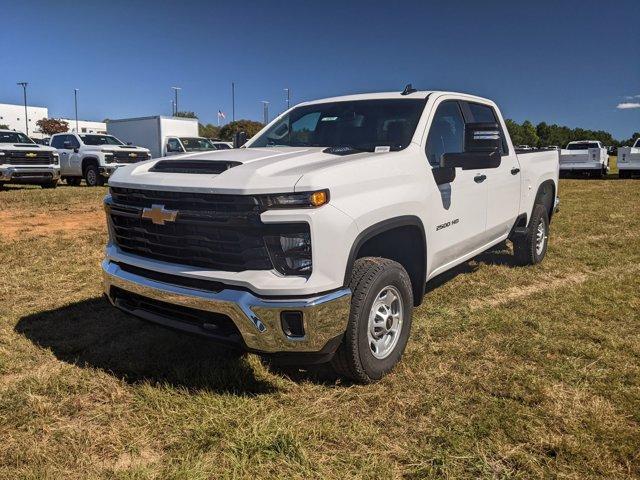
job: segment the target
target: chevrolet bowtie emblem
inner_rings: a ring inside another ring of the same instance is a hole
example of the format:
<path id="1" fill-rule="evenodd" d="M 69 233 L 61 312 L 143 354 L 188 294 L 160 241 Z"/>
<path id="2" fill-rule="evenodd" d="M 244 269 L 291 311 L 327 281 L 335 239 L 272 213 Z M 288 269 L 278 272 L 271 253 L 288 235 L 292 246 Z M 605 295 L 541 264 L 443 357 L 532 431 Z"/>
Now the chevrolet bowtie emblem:
<path id="1" fill-rule="evenodd" d="M 24 155 L 27 157 L 32 158 L 37 156 L 37 153 L 31 152 L 29 152 Z"/>
<path id="2" fill-rule="evenodd" d="M 132 152 L 131 154 L 130 152 L 128 156 L 133 158 L 138 156 L 137 155 L 137 154 Z"/>
<path id="3" fill-rule="evenodd" d="M 173 222 L 177 219 L 178 211 L 174 210 L 166 210 L 164 205 L 152 205 L 152 208 L 144 208 L 141 215 L 143 219 L 148 219 L 152 221 L 152 223 L 159 225 L 163 225 L 167 222 Z"/>

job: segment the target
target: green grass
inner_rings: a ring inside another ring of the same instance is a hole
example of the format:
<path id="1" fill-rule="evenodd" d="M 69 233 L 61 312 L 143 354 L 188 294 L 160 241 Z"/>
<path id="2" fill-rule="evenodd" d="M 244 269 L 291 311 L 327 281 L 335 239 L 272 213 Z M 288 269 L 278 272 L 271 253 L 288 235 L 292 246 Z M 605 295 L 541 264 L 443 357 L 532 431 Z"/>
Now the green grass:
<path id="1" fill-rule="evenodd" d="M 354 387 L 319 371 L 292 379 L 268 372 L 254 355 L 235 360 L 204 340 L 149 325 L 113 310 L 101 297 L 99 267 L 105 236 L 104 227 L 29 235 L 29 216 L 36 214 L 94 216 L 96 225 L 104 224 L 99 205 L 105 189 L 63 187 L 53 190 L 8 188 L 0 193 L 0 214 L 22 216 L 27 229 L 17 236 L 0 235 L 0 478 L 116 478 L 120 479 L 297 478 L 540 478 L 638 478 L 640 472 L 640 181 L 602 180 L 562 180 L 560 188 L 562 210 L 553 220 L 549 252 L 543 264 L 532 268 L 512 267 L 508 252 L 489 253 L 430 283 L 423 305 L 416 310 L 412 336 L 403 360 L 396 371 L 375 385 Z"/>

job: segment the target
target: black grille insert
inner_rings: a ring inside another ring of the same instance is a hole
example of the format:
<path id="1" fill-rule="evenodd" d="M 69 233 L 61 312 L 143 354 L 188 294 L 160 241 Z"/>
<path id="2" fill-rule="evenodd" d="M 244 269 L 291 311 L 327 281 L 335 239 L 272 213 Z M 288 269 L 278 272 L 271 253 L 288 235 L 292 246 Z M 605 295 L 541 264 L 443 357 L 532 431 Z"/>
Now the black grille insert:
<path id="1" fill-rule="evenodd" d="M 47 151 L 33 151 L 13 150 L 11 151 L 5 151 L 5 155 L 0 158 L 0 163 L 5 163 L 13 165 L 47 165 L 54 164 L 54 159 L 53 152 Z M 5 161 L 1 161 L 4 157 Z"/>
<path id="2" fill-rule="evenodd" d="M 267 225 L 261 222 L 260 214 L 264 209 L 255 197 L 238 195 L 204 194 L 189 192 L 156 191 L 113 187 L 111 191 L 111 200 L 107 205 L 116 244 L 125 252 L 171 263 L 194 266 L 223 271 L 271 270 L 273 266 L 263 237 L 287 233 L 300 233 L 309 232 L 309 225 L 304 223 Z M 162 204 L 165 210 L 178 211 L 175 221 L 159 224 L 142 218 L 143 209 Z"/>

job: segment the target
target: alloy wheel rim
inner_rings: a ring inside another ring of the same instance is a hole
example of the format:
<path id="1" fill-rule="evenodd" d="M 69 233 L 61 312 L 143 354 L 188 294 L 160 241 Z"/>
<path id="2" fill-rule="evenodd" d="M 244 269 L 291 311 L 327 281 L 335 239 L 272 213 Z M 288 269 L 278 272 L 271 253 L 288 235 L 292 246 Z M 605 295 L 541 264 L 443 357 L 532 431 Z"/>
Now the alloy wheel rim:
<path id="1" fill-rule="evenodd" d="M 547 238 L 544 220 L 540 218 L 536 231 L 536 254 L 539 255 L 542 253 Z"/>
<path id="2" fill-rule="evenodd" d="M 383 359 L 389 356 L 397 346 L 402 329 L 403 323 L 403 302 L 400 293 L 396 287 L 390 285 L 383 287 L 376 297 L 372 305 L 369 316 L 367 332 L 369 348 L 374 357 L 378 359 Z"/>
<path id="3" fill-rule="evenodd" d="M 89 170 L 87 173 L 87 180 L 90 185 L 92 185 L 94 184 L 96 180 L 96 176 L 94 170 Z"/>

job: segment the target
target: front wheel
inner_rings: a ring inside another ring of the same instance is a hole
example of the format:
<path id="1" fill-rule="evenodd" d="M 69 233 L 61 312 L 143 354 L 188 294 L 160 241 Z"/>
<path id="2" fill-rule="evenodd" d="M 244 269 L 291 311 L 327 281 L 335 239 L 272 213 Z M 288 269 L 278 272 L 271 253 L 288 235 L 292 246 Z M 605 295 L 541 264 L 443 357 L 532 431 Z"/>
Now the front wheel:
<path id="1" fill-rule="evenodd" d="M 85 170 L 85 179 L 87 186 L 92 187 L 100 186 L 103 184 L 103 180 L 98 170 L 97 165 L 93 164 L 89 164 Z"/>
<path id="2" fill-rule="evenodd" d="M 364 257 L 355 262 L 349 285 L 352 292 L 350 316 L 343 340 L 332 360 L 332 365 L 336 372 L 359 383 L 370 383 L 378 380 L 391 371 L 400 360 L 407 343 L 411 327 L 413 303 L 413 296 L 410 278 L 402 265 L 392 260 L 375 257 Z"/>
<path id="3" fill-rule="evenodd" d="M 78 186 L 82 183 L 81 182 L 82 179 L 78 177 L 67 177 L 66 179 L 66 183 L 71 186 Z"/>
<path id="4" fill-rule="evenodd" d="M 548 214 L 544 205 L 536 204 L 533 209 L 531 218 L 527 232 L 524 236 L 514 239 L 513 243 L 514 249 L 514 254 L 518 262 L 522 265 L 531 265 L 539 263 L 544 259 L 547 250 L 549 234 L 549 223 Z"/>
<path id="5" fill-rule="evenodd" d="M 52 189 L 56 188 L 58 184 L 58 180 L 55 180 L 41 184 L 41 187 L 44 189 Z"/>

